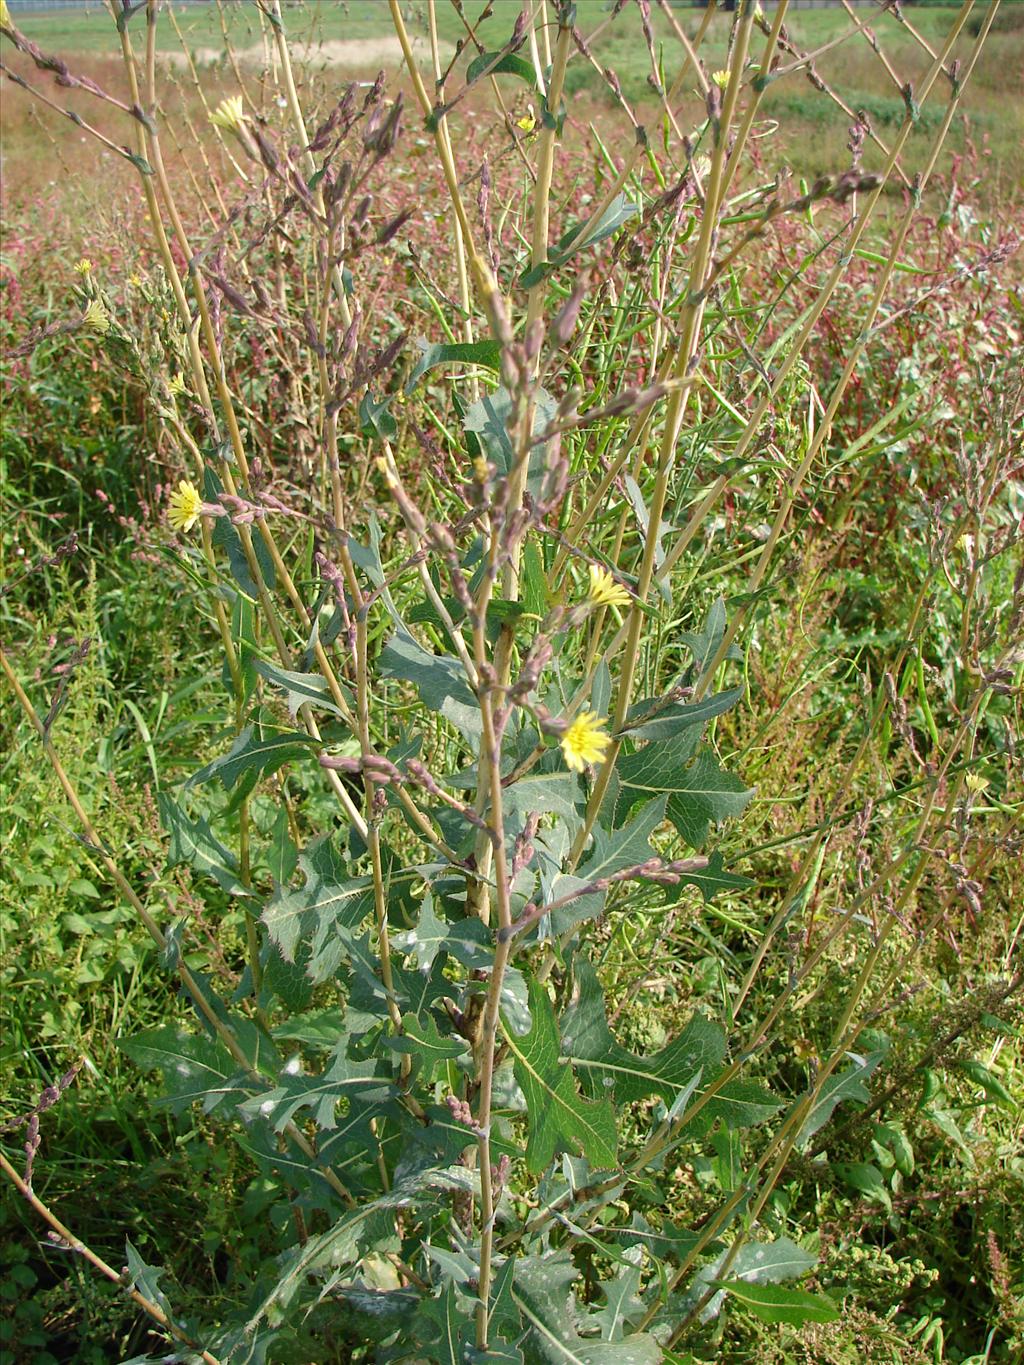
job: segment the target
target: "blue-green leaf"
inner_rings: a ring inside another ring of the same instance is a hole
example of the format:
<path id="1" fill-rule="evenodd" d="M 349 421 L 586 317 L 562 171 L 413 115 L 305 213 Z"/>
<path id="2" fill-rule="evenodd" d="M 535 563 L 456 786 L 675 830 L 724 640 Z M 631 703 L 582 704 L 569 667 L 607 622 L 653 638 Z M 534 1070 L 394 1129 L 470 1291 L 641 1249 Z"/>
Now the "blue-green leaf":
<path id="1" fill-rule="evenodd" d="M 271 937 L 287 961 L 301 960 L 313 984 L 319 984 L 333 976 L 346 953 L 346 940 L 338 934 L 339 929 L 355 930 L 373 910 L 373 884 L 369 877 L 350 877 L 345 860 L 338 854 L 329 837 L 325 835 L 312 842 L 299 857 L 299 868 L 305 878 L 303 887 L 294 890 L 280 888 L 267 903 L 262 918 Z"/>
<path id="2" fill-rule="evenodd" d="M 815 1266 L 816 1258 L 788 1238 L 781 1237 L 770 1243 L 745 1242 L 732 1262 L 730 1273 L 732 1283 L 759 1284 L 776 1283 L 805 1275 Z M 695 1275 L 687 1292 L 686 1299 L 693 1305 L 715 1284 L 728 1252 L 724 1250 L 713 1262 L 701 1268 Z M 720 1311 L 726 1294 L 720 1288 L 701 1311 L 701 1320 L 707 1322 L 716 1317 Z"/>
<path id="3" fill-rule="evenodd" d="M 690 847 L 699 848 L 705 842 L 711 825 L 740 814 L 754 794 L 736 778 L 721 769 L 711 751 L 703 748 L 692 758 L 699 732 L 695 726 L 668 740 L 648 742 L 641 750 L 620 760 L 618 769 L 620 780 L 619 808 L 628 810 L 637 801 L 668 793 L 666 814 Z"/>
<path id="4" fill-rule="evenodd" d="M 468 685 L 461 663 L 453 656 L 432 654 L 419 643 L 401 623 L 390 638 L 379 656 L 378 667 L 382 676 L 399 678 L 414 684 L 425 706 L 445 716 L 463 735 L 470 744 L 477 745 L 482 731 L 482 720 L 478 702 Z"/>
<path id="5" fill-rule="evenodd" d="M 533 1024 L 529 1034 L 519 1037 L 507 1023 L 504 1032 L 512 1055 L 516 1079 L 526 1098 L 529 1127 L 529 1138 L 526 1153 L 527 1168 L 534 1174 L 541 1173 L 558 1151 L 581 1151 L 594 1168 L 613 1166 L 616 1158 L 616 1120 L 611 1104 L 606 1100 L 597 1103 L 585 1100 L 577 1094 L 571 1068 L 564 1065 L 560 1052 L 557 1026 L 551 1001 L 542 986 L 532 982 L 529 987 L 530 1009 Z"/>
<path id="6" fill-rule="evenodd" d="M 513 401 L 507 389 L 501 388 L 484 394 L 468 408 L 464 421 L 465 430 L 475 437 L 487 458 L 501 474 L 508 474 L 517 459 L 509 427 L 515 414 Z M 557 414 L 557 401 L 546 391 L 540 387 L 534 394 L 532 434 L 536 439 L 553 422 Z M 546 467 L 546 446 L 538 441 L 528 457 L 527 489 L 534 498 L 540 494 Z"/>
<path id="7" fill-rule="evenodd" d="M 252 895 L 238 879 L 238 866 L 236 858 L 213 834 L 207 821 L 201 817 L 194 821 L 189 818 L 174 799 L 165 792 L 157 793 L 157 801 L 162 823 L 170 836 L 168 867 L 174 867 L 182 863 L 190 864 L 200 874 L 211 877 L 230 895 Z"/>

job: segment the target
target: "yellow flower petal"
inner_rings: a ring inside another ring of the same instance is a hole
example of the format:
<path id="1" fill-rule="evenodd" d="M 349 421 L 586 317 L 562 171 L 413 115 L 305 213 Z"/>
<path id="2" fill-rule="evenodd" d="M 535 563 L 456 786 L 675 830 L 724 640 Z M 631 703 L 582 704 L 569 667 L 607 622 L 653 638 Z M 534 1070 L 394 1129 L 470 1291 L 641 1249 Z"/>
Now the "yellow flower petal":
<path id="1" fill-rule="evenodd" d="M 590 586 L 588 593 L 588 601 L 595 606 L 615 606 L 624 607 L 629 605 L 631 600 L 629 593 L 616 581 L 610 572 L 597 565 L 589 565 Z"/>
<path id="2" fill-rule="evenodd" d="M 220 102 L 215 111 L 209 115 L 209 121 L 216 126 L 232 132 L 240 132 L 244 122 L 244 113 L 242 95 L 227 97 Z"/>
<path id="3" fill-rule="evenodd" d="M 202 509 L 202 499 L 196 487 L 189 480 L 181 480 L 177 488 L 170 496 L 167 516 L 171 526 L 175 531 L 189 533 L 200 517 Z"/>
<path id="4" fill-rule="evenodd" d="M 724 90 L 729 85 L 730 73 L 727 69 L 722 69 L 714 72 L 712 75 L 712 81 L 717 87 Z"/>
<path id="5" fill-rule="evenodd" d="M 111 319 L 102 301 L 98 299 L 94 299 L 89 302 L 82 319 L 86 326 L 103 337 L 110 331 Z"/>
<path id="6" fill-rule="evenodd" d="M 605 723 L 603 718 L 590 711 L 583 711 L 571 724 L 561 738 L 561 746 L 566 763 L 572 771 L 583 772 L 588 765 L 601 762 L 611 741 L 611 737 L 604 728 Z"/>

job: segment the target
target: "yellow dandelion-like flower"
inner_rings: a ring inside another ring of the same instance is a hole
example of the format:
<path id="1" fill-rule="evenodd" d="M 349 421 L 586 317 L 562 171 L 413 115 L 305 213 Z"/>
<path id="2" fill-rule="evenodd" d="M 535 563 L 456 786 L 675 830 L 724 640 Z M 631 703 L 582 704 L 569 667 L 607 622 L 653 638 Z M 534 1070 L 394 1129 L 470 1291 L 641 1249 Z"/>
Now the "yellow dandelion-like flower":
<path id="1" fill-rule="evenodd" d="M 965 781 L 968 788 L 971 792 L 977 795 L 986 791 L 990 785 L 989 779 L 978 773 L 971 772 L 967 774 Z"/>
<path id="2" fill-rule="evenodd" d="M 729 85 L 730 73 L 727 69 L 722 69 L 714 72 L 712 75 L 712 81 L 718 88 L 723 90 Z"/>
<path id="3" fill-rule="evenodd" d="M 561 737 L 561 746 L 567 766 L 574 771 L 583 772 L 586 766 L 603 760 L 605 752 L 611 741 L 611 737 L 604 728 L 605 723 L 603 718 L 590 711 L 582 711 Z"/>
<path id="4" fill-rule="evenodd" d="M 179 371 L 168 381 L 168 392 L 173 396 L 182 395 L 186 393 L 186 384 L 182 373 Z"/>
<path id="5" fill-rule="evenodd" d="M 239 95 L 226 98 L 220 102 L 216 109 L 209 116 L 209 121 L 214 125 L 228 131 L 237 133 L 242 129 L 244 121 L 243 98 Z"/>
<path id="6" fill-rule="evenodd" d="M 589 565 L 590 584 L 588 594 L 588 602 L 594 606 L 609 606 L 624 607 L 630 604 L 630 595 L 614 578 L 610 572 L 597 565 Z"/>
<path id="7" fill-rule="evenodd" d="M 101 300 L 93 298 L 89 303 L 83 316 L 83 323 L 99 335 L 104 336 L 109 332 L 111 324 L 110 316 Z"/>
<path id="8" fill-rule="evenodd" d="M 170 495 L 168 511 L 168 521 L 175 531 L 187 533 L 191 531 L 199 519 L 202 509 L 202 501 L 199 491 L 191 481 L 181 480 L 177 489 Z"/>
<path id="9" fill-rule="evenodd" d="M 136 272 L 134 272 L 129 276 L 128 283 L 132 288 L 140 288 L 144 283 L 142 276 Z"/>
<path id="10" fill-rule="evenodd" d="M 76 274 L 84 277 L 91 273 L 93 268 L 92 263 L 89 259 L 82 257 L 76 264 L 74 268 Z"/>

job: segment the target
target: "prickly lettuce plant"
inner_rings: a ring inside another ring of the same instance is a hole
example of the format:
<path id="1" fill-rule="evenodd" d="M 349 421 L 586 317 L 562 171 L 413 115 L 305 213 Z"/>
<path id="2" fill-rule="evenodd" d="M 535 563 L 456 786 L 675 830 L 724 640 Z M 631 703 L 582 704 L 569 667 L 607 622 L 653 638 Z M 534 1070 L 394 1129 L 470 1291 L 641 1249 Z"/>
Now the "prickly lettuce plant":
<path id="1" fill-rule="evenodd" d="M 130 98 L 84 87 L 125 114 L 134 141 L 117 148 L 140 175 L 152 232 L 147 333 L 126 326 L 117 300 L 88 267 L 79 272 L 80 318 L 67 325 L 145 388 L 179 471 L 167 503 L 168 553 L 198 593 L 223 659 L 224 722 L 201 763 L 158 796 L 171 867 L 188 867 L 238 966 L 229 988 L 193 939 L 190 918 L 130 885 L 65 775 L 50 730 L 5 659 L 5 671 L 99 859 L 151 933 L 195 1018 L 136 1035 L 124 1045 L 141 1067 L 159 1069 L 176 1112 L 200 1108 L 220 1141 L 238 1143 L 274 1216 L 276 1248 L 212 1322 L 185 1317 L 129 1242 L 123 1274 L 74 1240 L 5 1158 L 5 1169 L 64 1240 L 125 1288 L 188 1360 L 659 1361 L 733 1300 L 770 1323 L 826 1323 L 838 1314 L 831 1298 L 791 1285 L 816 1263 L 768 1207 L 780 1177 L 845 1101 L 864 1100 L 886 1043 L 853 1049 L 912 948 L 898 938 L 932 830 L 962 799 L 959 759 L 987 696 L 1004 683 L 1020 592 L 975 641 L 989 658 L 960 696 L 961 724 L 931 769 L 911 845 L 858 866 L 858 881 L 827 930 L 796 951 L 782 936 L 819 874 L 833 810 L 809 843 L 745 976 L 716 1017 L 689 1010 L 659 1048 L 627 1048 L 611 1025 L 599 967 L 608 924 L 756 892 L 725 832 L 754 794 L 715 742 L 720 721 L 745 702 L 738 641 L 765 588 L 805 482 L 823 476 L 832 426 L 865 348 L 992 13 L 959 66 L 949 56 L 973 8 L 968 0 L 906 97 L 906 118 L 870 175 L 858 163 L 868 129 L 854 128 L 851 164 L 807 187 L 750 174 L 750 147 L 765 90 L 811 63 L 786 34 L 784 1 L 767 17 L 747 2 L 731 18 L 727 65 L 711 72 L 700 56 L 714 6 L 689 37 L 674 14 L 638 4 L 663 111 L 657 130 L 643 127 L 607 72 L 624 130 L 585 201 L 575 191 L 566 66 L 596 59 L 569 0 L 523 6 L 491 47 L 466 15 L 463 59 L 446 66 L 429 0 L 430 64 L 423 70 L 397 0 L 389 6 L 411 85 L 407 98 L 379 81 L 302 105 L 279 0 L 258 5 L 278 86 L 243 88 L 206 110 L 220 144 L 205 217 L 187 222 L 158 97 L 156 2 L 113 10 Z M 787 1094 L 766 1085 L 760 1070 L 777 1028 L 831 947 L 868 925 L 829 1048 Z M 860 330 L 837 372 L 814 376 L 808 350 L 855 254 L 884 210 L 889 220 L 858 299 Z M 743 591 L 697 593 L 687 569 L 714 515 L 740 501 L 768 517 L 742 534 Z M 827 226 L 768 308 L 746 304 L 751 262 L 773 227 L 817 214 Z M 441 206 L 444 237 L 417 241 L 418 202 L 391 172 L 411 127 L 431 147 L 430 203 Z M 718 1197 L 690 1227 L 665 1213 L 676 1165 L 697 1155 L 714 1170 Z M 897 702 L 882 682 L 866 702 L 848 786 Z M 749 1008 L 761 966 L 776 946 L 790 955 L 788 980 L 762 1015 Z M 905 173 L 901 156 L 927 100 L 943 110 L 918 171 Z M 64 88 L 84 85 L 3 17 L 4 36 Z M 499 157 L 460 121 L 488 98 Z M 383 258 L 394 294 L 373 293 Z M 525 84 L 530 112 L 509 108 Z"/>

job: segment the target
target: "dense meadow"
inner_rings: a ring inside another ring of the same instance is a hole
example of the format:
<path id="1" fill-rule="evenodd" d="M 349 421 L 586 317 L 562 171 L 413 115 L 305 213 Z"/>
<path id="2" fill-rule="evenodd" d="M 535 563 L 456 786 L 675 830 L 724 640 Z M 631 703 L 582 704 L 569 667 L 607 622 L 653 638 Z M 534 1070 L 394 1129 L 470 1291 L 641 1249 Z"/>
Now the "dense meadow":
<path id="1" fill-rule="evenodd" d="M 0 1041 L 0 1351 L 16 1365 L 161 1361 L 842 1365 L 1006 1365 L 1024 1359 L 1024 794 L 1020 749 L 1024 677 L 1023 4 L 694 8 L 637 0 L 166 4 L 9 14 L 0 0 L 3 161 L 0 332 L 3 348 Z"/>

